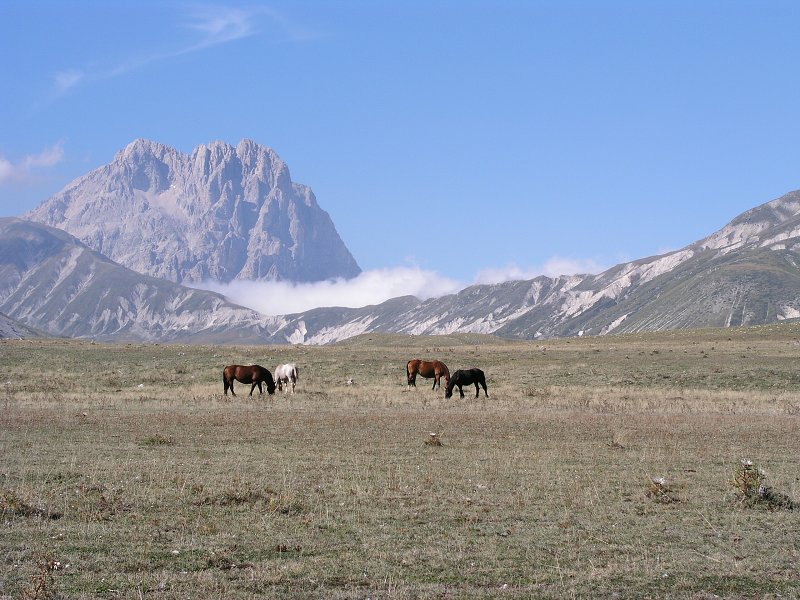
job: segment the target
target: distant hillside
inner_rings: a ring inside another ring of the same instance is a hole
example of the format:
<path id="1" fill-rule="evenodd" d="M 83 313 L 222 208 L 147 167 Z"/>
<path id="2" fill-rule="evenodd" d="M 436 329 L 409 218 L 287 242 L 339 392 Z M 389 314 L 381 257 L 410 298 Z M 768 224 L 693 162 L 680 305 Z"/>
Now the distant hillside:
<path id="1" fill-rule="evenodd" d="M 119 152 L 111 163 L 80 177 L 23 217 L 66 231 L 110 259 L 140 273 L 180 283 L 241 280 L 286 280 L 304 282 L 357 276 L 361 270 L 339 236 L 327 212 L 321 209 L 309 187 L 292 182 L 287 165 L 270 149 L 245 139 L 235 147 L 219 142 L 198 146 L 189 156 L 157 142 L 138 139 Z"/>
<path id="2" fill-rule="evenodd" d="M 411 297 L 393 299 L 380 305 L 355 309 L 322 308 L 287 316 L 285 325 L 273 335 L 273 340 L 297 343 L 329 343 L 368 332 L 394 332 L 421 335 L 443 335 L 458 332 L 471 332 L 526 339 L 691 328 L 766 324 L 800 316 L 800 192 L 793 192 L 744 213 L 717 232 L 678 251 L 618 265 L 600 274 L 536 278 L 532 280 L 473 286 L 449 296 L 422 301 Z"/>
<path id="3" fill-rule="evenodd" d="M 267 318 L 249 309 L 232 304 L 219 294 L 186 288 L 174 283 L 139 274 L 116 264 L 63 231 L 21 219 L 1 218 L 0 223 L 0 312 L 15 320 L 54 336 L 90 338 L 119 341 L 177 341 L 264 343 L 281 323 L 281 319 Z"/>
<path id="4" fill-rule="evenodd" d="M 11 318 L 4 314 L 0 313 L 0 339 L 25 339 L 41 337 L 43 334 L 39 331 L 29 327 Z"/>

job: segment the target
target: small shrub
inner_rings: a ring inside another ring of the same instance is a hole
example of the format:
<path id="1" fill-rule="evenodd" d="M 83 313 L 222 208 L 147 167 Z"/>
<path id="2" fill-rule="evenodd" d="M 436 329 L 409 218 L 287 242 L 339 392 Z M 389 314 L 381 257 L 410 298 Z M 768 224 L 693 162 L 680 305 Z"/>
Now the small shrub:
<path id="1" fill-rule="evenodd" d="M 776 491 L 766 483 L 766 474 L 750 460 L 743 459 L 737 467 L 730 483 L 734 490 L 736 498 L 736 502 L 740 505 L 748 508 L 763 507 L 773 510 L 780 509 L 794 509 L 796 503 L 788 496 Z"/>
<path id="2" fill-rule="evenodd" d="M 36 562 L 37 572 L 31 576 L 30 586 L 22 590 L 20 597 L 25 600 L 54 600 L 61 597 L 58 593 L 56 587 L 53 572 L 61 568 L 61 563 L 48 556 L 41 556 L 36 558 Z"/>
<path id="3" fill-rule="evenodd" d="M 648 488 L 645 494 L 647 497 L 659 503 L 668 504 L 680 502 L 680 498 L 676 495 L 663 477 L 657 478 L 650 478 Z"/>
<path id="4" fill-rule="evenodd" d="M 424 444 L 430 446 L 440 447 L 443 445 L 440 437 L 440 433 L 436 432 L 430 432 L 428 439 L 425 440 Z"/>

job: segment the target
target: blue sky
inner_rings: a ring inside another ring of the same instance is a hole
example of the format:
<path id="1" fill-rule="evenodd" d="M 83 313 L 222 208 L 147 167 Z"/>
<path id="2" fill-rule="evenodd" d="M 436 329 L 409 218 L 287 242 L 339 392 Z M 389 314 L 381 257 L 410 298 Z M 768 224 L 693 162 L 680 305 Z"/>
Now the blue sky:
<path id="1" fill-rule="evenodd" d="M 0 216 L 18 215 L 39 203 L 76 177 L 112 160 L 115 153 L 137 137 L 149 138 L 186 151 L 215 139 L 234 144 L 246 137 L 273 148 L 288 164 L 294 180 L 310 186 L 363 270 L 416 268 L 455 283 L 599 268 L 681 247 L 715 231 L 741 212 L 800 187 L 800 1 L 569 1 L 300 1 L 202 3 L 166 1 L 62 2 L 3 0 L 0 7 Z"/>

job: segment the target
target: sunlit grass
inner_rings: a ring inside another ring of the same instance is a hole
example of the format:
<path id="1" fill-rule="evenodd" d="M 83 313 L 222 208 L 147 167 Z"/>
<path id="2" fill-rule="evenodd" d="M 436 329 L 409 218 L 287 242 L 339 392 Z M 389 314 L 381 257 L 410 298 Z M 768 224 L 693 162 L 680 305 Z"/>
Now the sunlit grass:
<path id="1" fill-rule="evenodd" d="M 797 330 L 786 327 L 509 344 L 480 338 L 360 338 L 333 348 L 104 345 L 76 342 L 3 342 L 0 381 L 0 510 L 3 520 L 1 595 L 81 598 L 288 597 L 352 598 L 527 597 L 797 597 L 800 593 L 796 572 L 800 526 L 797 509 L 743 503 L 733 482 L 744 458 L 766 473 L 774 497 L 800 498 L 797 416 L 800 412 L 800 382 L 794 374 Z M 411 357 L 440 358 L 452 368 L 478 366 L 486 372 L 490 398 L 447 399 L 427 386 L 406 390 L 404 364 Z M 280 362 L 298 362 L 303 373 L 295 394 L 222 396 L 221 368 L 230 363 L 258 363 L 272 370 Z"/>

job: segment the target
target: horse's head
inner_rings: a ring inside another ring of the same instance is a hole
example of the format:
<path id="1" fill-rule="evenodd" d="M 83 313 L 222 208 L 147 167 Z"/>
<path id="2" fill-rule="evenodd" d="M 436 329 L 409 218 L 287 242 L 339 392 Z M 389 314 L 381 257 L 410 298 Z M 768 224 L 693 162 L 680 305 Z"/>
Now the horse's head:
<path id="1" fill-rule="evenodd" d="M 272 381 L 267 381 L 267 390 L 269 395 L 273 395 L 276 389 L 276 384 Z"/>
<path id="2" fill-rule="evenodd" d="M 449 377 L 447 380 L 445 392 L 445 398 L 451 398 L 452 396 L 453 389 L 455 385 L 455 382 L 451 385 Z"/>

